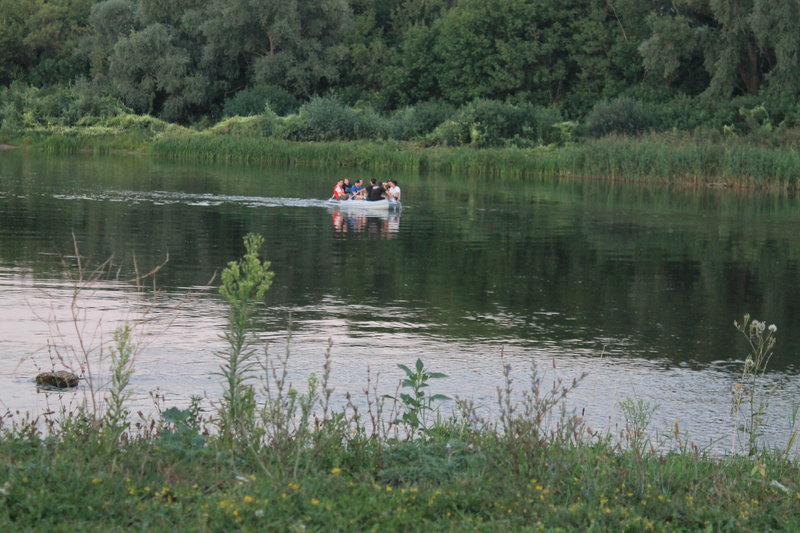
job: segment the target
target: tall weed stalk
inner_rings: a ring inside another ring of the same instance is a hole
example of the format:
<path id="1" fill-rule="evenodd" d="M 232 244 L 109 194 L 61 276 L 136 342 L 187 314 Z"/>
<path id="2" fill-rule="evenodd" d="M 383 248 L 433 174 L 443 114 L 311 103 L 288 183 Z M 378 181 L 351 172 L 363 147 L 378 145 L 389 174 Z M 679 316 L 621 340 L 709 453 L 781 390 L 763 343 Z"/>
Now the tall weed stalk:
<path id="1" fill-rule="evenodd" d="M 228 351 L 219 354 L 223 362 L 219 371 L 224 380 L 224 389 L 219 411 L 223 441 L 230 443 L 240 438 L 244 438 L 254 427 L 254 411 L 255 407 L 253 389 L 246 384 L 255 365 L 253 357 L 252 336 L 254 327 L 253 316 L 256 307 L 263 299 L 271 284 L 274 273 L 269 271 L 270 262 L 259 259 L 259 252 L 264 242 L 263 237 L 251 233 L 244 236 L 245 254 L 239 261 L 231 261 L 221 274 L 222 284 L 219 291 L 229 306 L 227 329 L 223 336 L 228 344 Z"/>
<path id="2" fill-rule="evenodd" d="M 731 413 L 734 419 L 734 427 L 732 452 L 735 453 L 745 440 L 748 454 L 753 457 L 758 451 L 758 442 L 763 430 L 764 421 L 769 405 L 770 394 L 775 390 L 765 391 L 760 383 L 763 379 L 775 345 L 777 328 L 774 324 L 768 326 L 763 322 L 751 318 L 747 313 L 741 323 L 734 320 L 734 325 L 747 341 L 748 353 L 743 364 L 742 373 L 732 390 L 732 406 Z"/>

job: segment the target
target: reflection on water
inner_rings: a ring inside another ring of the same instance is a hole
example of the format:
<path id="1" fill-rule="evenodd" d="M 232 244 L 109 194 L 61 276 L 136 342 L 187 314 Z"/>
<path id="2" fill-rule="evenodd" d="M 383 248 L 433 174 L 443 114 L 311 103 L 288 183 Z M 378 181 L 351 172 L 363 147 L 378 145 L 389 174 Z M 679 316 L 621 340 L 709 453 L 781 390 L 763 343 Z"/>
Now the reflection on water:
<path id="1" fill-rule="evenodd" d="M 376 212 L 342 209 L 335 207 L 331 209 L 331 218 L 334 229 L 336 233 L 344 233 L 353 232 L 357 233 L 364 232 L 372 236 L 381 236 L 387 239 L 391 239 L 399 232 L 400 226 L 400 212 L 396 211 Z"/>
<path id="2" fill-rule="evenodd" d="M 700 442 L 730 436 L 729 393 L 746 352 L 731 323 L 746 312 L 780 327 L 769 383 L 775 386 L 770 436 L 780 442 L 800 387 L 797 380 L 800 308 L 800 210 L 795 198 L 736 195 L 717 191 L 682 193 L 662 188 L 615 187 L 598 183 L 490 182 L 484 179 L 401 176 L 407 208 L 401 213 L 353 212 L 329 207 L 329 181 L 339 171 L 189 165 L 136 158 L 60 157 L 3 152 L 0 159 L 0 400 L 5 408 L 42 410 L 55 397 L 36 394 L 31 377 L 62 359 L 77 365 L 70 328 L 73 293 L 65 267 L 74 273 L 73 234 L 79 243 L 85 267 L 112 257 L 111 279 L 126 279 L 131 272 L 170 261 L 155 278 L 156 294 L 122 282 L 106 282 L 83 290 L 87 336 L 105 343 L 118 323 L 148 310 L 147 336 L 136 361 L 133 410 L 152 410 L 150 393 L 158 388 L 170 404 L 185 405 L 192 394 L 214 399 L 219 391 L 218 369 L 226 310 L 215 289 L 204 286 L 225 264 L 243 254 L 242 236 L 250 230 L 266 236 L 264 253 L 276 275 L 260 318 L 260 336 L 274 354 L 284 350 L 291 314 L 293 384 L 299 389 L 310 372 L 319 372 L 329 338 L 333 343 L 335 397 L 364 389 L 368 369 L 381 373 L 380 388 L 391 395 L 401 374 L 396 365 L 422 358 L 431 369 L 449 374 L 435 384 L 438 392 L 472 398 L 491 414 L 502 375 L 501 350 L 521 388 L 531 365 L 566 378 L 588 373 L 571 402 L 596 427 L 614 427 L 621 419 L 616 403 L 631 395 L 660 405 L 654 425 L 660 430 L 679 422 Z M 59 397 L 78 402 L 80 391 Z"/>

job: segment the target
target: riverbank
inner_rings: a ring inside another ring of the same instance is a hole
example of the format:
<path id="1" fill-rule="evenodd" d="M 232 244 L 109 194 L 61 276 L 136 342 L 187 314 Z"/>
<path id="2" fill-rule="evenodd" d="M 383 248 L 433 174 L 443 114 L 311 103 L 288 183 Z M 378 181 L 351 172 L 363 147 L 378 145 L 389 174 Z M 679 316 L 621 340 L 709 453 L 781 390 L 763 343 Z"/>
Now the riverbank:
<path id="1" fill-rule="evenodd" d="M 584 378 L 565 380 L 532 367 L 526 379 L 516 381 L 504 361 L 495 406 L 475 406 L 469 398 L 455 401 L 435 393 L 446 376 L 426 367 L 422 360 L 397 365 L 405 375 L 393 395 L 380 394 L 371 379 L 341 407 L 332 407 L 330 377 L 334 370 L 329 344 L 321 370 L 297 385 L 289 382 L 291 354 L 260 353 L 255 362 L 256 328 L 252 316 L 272 281 L 271 265 L 259 255 L 264 239 L 251 234 L 245 237 L 245 255 L 222 270 L 220 294 L 229 306 L 225 351 L 218 352 L 221 393 L 205 411 L 198 396 L 185 409 L 164 405 L 166 398 L 155 395 L 157 415 L 133 414 L 126 405 L 138 347 L 137 320 L 117 326 L 103 350 L 69 351 L 83 358 L 75 367 L 95 369 L 79 386 L 84 397 L 51 393 L 51 410 L 35 420 L 15 412 L 0 416 L 0 526 L 5 530 L 77 530 L 218 531 L 231 529 L 293 531 L 579 531 L 792 531 L 800 527 L 800 472 L 792 435 L 782 449 L 761 444 L 762 417 L 769 393 L 760 381 L 778 329 L 746 317 L 738 327 L 749 339 L 753 358 L 732 390 L 749 394 L 732 394 L 732 455 L 720 457 L 697 445 L 677 422 L 663 434 L 648 427 L 656 406 L 634 398 L 619 402 L 626 424 L 608 432 L 597 432 L 564 404 Z"/>
<path id="2" fill-rule="evenodd" d="M 593 443 L 549 442 L 531 434 L 502 436 L 436 426 L 429 438 L 385 443 L 364 436 L 349 436 L 327 424 L 310 434 L 264 444 L 253 438 L 228 447 L 218 438 L 205 435 L 185 411 L 169 412 L 144 435 L 116 442 L 93 419 L 68 418 L 56 437 L 42 439 L 24 425 L 0 437 L 0 452 L 5 459 L 0 484 L 0 526 L 7 531 L 47 530 L 96 531 L 126 530 L 173 531 L 273 530 L 278 531 L 621 531 L 794 531 L 800 528 L 800 468 L 774 455 L 711 459 L 684 449 L 661 456 L 619 450 L 602 440 Z"/>
<path id="3" fill-rule="evenodd" d="M 495 148 L 428 146 L 412 141 L 377 140 L 373 141 L 297 142 L 274 138 L 190 130 L 173 124 L 158 128 L 144 120 L 137 128 L 58 128 L 51 130 L 35 130 L 1 136 L 0 142 L 53 153 L 108 152 L 141 153 L 177 159 L 245 163 L 267 165 L 320 165 L 361 169 L 375 172 L 440 173 L 520 179 L 535 177 L 641 182 L 690 186 L 793 191 L 797 189 L 800 172 L 800 152 L 773 139 L 770 143 L 757 143 L 747 139 L 683 133 L 656 133 L 637 137 L 606 137 L 559 145 Z"/>

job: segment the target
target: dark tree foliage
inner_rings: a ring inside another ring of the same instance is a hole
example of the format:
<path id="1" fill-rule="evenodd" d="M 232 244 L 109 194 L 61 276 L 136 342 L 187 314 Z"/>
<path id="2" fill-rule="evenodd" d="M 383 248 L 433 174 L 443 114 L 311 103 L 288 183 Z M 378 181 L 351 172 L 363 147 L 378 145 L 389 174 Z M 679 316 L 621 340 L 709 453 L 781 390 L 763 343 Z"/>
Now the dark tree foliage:
<path id="1" fill-rule="evenodd" d="M 7 85 L 15 81 L 41 86 L 68 83 L 87 72 L 87 62 L 77 51 L 78 40 L 88 31 L 88 18 L 91 6 L 96 0 L 0 0 L 0 85 Z"/>
<path id="2" fill-rule="evenodd" d="M 333 96 L 340 105 L 379 110 L 385 115 L 428 101 L 460 107 L 479 99 L 517 105 L 549 106 L 569 119 L 583 117 L 600 103 L 627 97 L 673 109 L 712 109 L 714 104 L 687 105 L 684 96 L 726 100 L 750 95 L 769 109 L 794 109 L 800 85 L 800 0 L 376 0 L 0 0 L 0 87 L 19 82 L 38 88 L 70 86 L 118 99 L 138 113 L 183 123 L 208 122 L 224 115 L 260 113 L 267 104 L 278 114 L 292 113 L 315 97 Z M 680 124 L 696 124 L 707 115 L 699 110 Z M 794 116 L 781 110 L 776 116 Z M 706 117 L 716 124 L 722 118 Z"/>
<path id="3" fill-rule="evenodd" d="M 279 1 L 246 0 L 107 0 L 94 5 L 91 18 L 92 36 L 84 42 L 92 61 L 92 73 L 95 81 L 108 91 L 119 96 L 139 113 L 153 114 L 170 121 L 189 121 L 205 115 L 218 115 L 225 101 L 238 91 L 260 84 L 277 86 L 303 98 L 328 90 L 339 78 L 338 64 L 346 51 L 342 39 L 350 20 L 350 10 L 344 0 L 328 0 L 321 2 L 310 0 Z"/>

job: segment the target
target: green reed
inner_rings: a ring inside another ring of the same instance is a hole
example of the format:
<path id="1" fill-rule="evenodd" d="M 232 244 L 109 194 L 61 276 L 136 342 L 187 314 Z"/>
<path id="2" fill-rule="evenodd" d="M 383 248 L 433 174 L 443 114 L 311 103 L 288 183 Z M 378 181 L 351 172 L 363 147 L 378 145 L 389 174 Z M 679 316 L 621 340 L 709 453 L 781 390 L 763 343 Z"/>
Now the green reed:
<path id="1" fill-rule="evenodd" d="M 684 185 L 793 190 L 798 187 L 797 177 L 800 173 L 800 157 L 793 134 L 785 133 L 768 138 L 727 137 L 715 132 L 649 134 L 638 137 L 608 137 L 584 140 L 559 146 L 480 148 L 471 147 L 425 146 L 413 141 L 365 140 L 342 142 L 294 142 L 275 137 L 256 136 L 248 130 L 243 134 L 231 134 L 222 124 L 201 132 L 141 117 L 127 116 L 101 125 L 78 127 L 56 127 L 3 134 L 2 139 L 56 153 L 131 151 L 146 151 L 158 156 L 178 159 L 277 165 L 309 165 L 360 168 L 383 172 L 425 173 L 432 172 L 517 179 L 536 176 L 576 179 L 598 179 L 622 182 L 646 182 Z"/>

